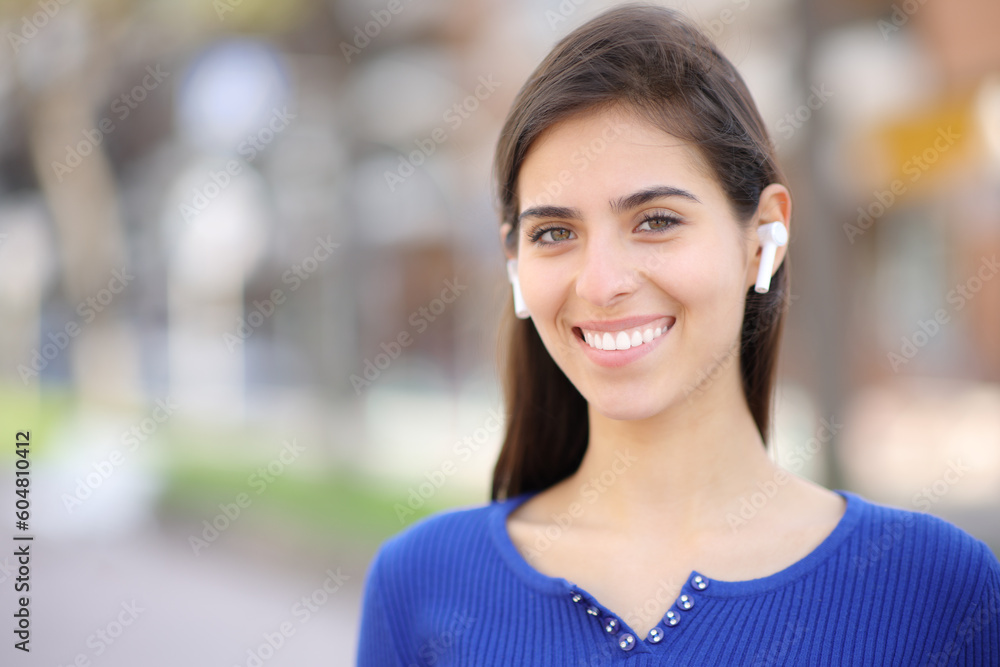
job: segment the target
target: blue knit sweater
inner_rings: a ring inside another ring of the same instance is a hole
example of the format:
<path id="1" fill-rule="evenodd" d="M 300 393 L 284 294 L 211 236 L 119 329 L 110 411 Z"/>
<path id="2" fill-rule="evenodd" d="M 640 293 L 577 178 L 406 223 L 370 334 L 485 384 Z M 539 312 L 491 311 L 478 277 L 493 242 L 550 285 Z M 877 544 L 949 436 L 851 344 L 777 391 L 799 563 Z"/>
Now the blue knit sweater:
<path id="1" fill-rule="evenodd" d="M 482 667 L 644 665 L 787 665 L 1000 666 L 1000 563 L 985 544 L 949 523 L 934 516 L 878 505 L 850 492 L 838 491 L 847 501 L 846 513 L 831 534 L 808 556 L 776 574 L 748 581 L 720 581 L 692 571 L 678 598 L 648 637 L 637 637 L 628 624 L 582 588 L 562 578 L 546 576 L 529 565 L 511 541 L 504 522 L 510 512 L 534 493 L 480 506 L 449 511 L 426 518 L 383 543 L 367 572 L 358 649 L 358 667 L 465 666 Z"/>

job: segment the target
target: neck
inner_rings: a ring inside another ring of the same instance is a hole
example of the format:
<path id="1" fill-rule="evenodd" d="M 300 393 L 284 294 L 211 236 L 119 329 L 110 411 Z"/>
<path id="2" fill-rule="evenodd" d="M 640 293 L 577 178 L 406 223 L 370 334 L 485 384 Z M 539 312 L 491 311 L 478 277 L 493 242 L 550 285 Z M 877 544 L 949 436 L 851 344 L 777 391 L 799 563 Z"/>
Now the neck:
<path id="1" fill-rule="evenodd" d="M 569 501 L 576 500 L 587 509 L 587 522 L 612 527 L 627 534 L 644 535 L 653 526 L 682 533 L 725 527 L 725 518 L 743 495 L 756 491 L 756 483 L 770 478 L 778 468 L 770 459 L 743 394 L 737 366 L 735 372 L 684 398 L 662 412 L 642 420 L 613 420 L 589 407 L 589 444 L 580 468 L 560 484 Z"/>

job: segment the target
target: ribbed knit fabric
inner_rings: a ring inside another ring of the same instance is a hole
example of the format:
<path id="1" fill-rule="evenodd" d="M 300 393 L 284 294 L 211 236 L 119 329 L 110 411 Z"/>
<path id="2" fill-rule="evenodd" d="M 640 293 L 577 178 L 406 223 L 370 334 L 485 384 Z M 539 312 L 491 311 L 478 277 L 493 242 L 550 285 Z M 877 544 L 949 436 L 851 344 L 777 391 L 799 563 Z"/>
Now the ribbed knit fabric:
<path id="1" fill-rule="evenodd" d="M 1000 665 L 1000 563 L 986 545 L 950 523 L 930 515 L 877 505 L 851 492 L 838 491 L 847 501 L 845 514 L 831 534 L 805 558 L 774 575 L 747 581 L 720 581 L 693 571 L 681 591 L 692 604 L 677 599 L 657 627 L 662 640 L 635 637 L 628 625 L 585 590 L 564 579 L 547 576 L 530 566 L 513 544 L 506 529 L 506 516 L 534 493 L 480 506 L 449 511 L 425 518 L 382 544 L 366 575 L 358 651 L 358 667 L 423 666 L 530 666 L 677 665 L 996 666 Z M 611 633 L 604 630 L 609 618 L 618 623 Z M 668 615 L 680 620 L 668 626 Z"/>

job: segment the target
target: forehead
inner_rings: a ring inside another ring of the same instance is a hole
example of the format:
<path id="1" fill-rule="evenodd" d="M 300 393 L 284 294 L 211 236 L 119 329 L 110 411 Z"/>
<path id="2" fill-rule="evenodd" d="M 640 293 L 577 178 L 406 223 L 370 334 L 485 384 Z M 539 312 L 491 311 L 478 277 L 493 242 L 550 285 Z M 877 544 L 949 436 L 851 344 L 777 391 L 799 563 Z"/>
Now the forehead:
<path id="1" fill-rule="evenodd" d="M 518 173 L 517 192 L 520 209 L 536 204 L 559 203 L 555 200 L 584 195 L 609 195 L 634 189 L 638 185 L 668 185 L 683 186 L 687 189 L 718 189 L 711 172 L 700 153 L 692 144 L 669 133 L 635 113 L 616 108 L 607 110 L 582 112 L 556 123 L 542 132 L 529 149 Z"/>

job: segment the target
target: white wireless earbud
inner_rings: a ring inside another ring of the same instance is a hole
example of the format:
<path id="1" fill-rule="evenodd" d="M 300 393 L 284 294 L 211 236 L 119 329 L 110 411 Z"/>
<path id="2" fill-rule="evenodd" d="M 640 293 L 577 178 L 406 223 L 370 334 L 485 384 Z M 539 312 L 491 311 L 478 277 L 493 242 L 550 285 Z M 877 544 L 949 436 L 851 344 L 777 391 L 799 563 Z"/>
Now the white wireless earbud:
<path id="1" fill-rule="evenodd" d="M 755 288 L 756 293 L 766 293 L 769 288 L 774 262 L 777 247 L 786 245 L 788 241 L 788 233 L 784 224 L 779 221 L 761 225 L 757 229 L 759 239 L 762 244 L 761 256 Z"/>
<path id="2" fill-rule="evenodd" d="M 517 259 L 510 259 L 507 263 L 507 271 L 509 280 L 512 285 L 515 313 L 518 318 L 523 319 L 529 318 L 530 314 L 525 303 L 521 292 L 517 270 Z"/>

